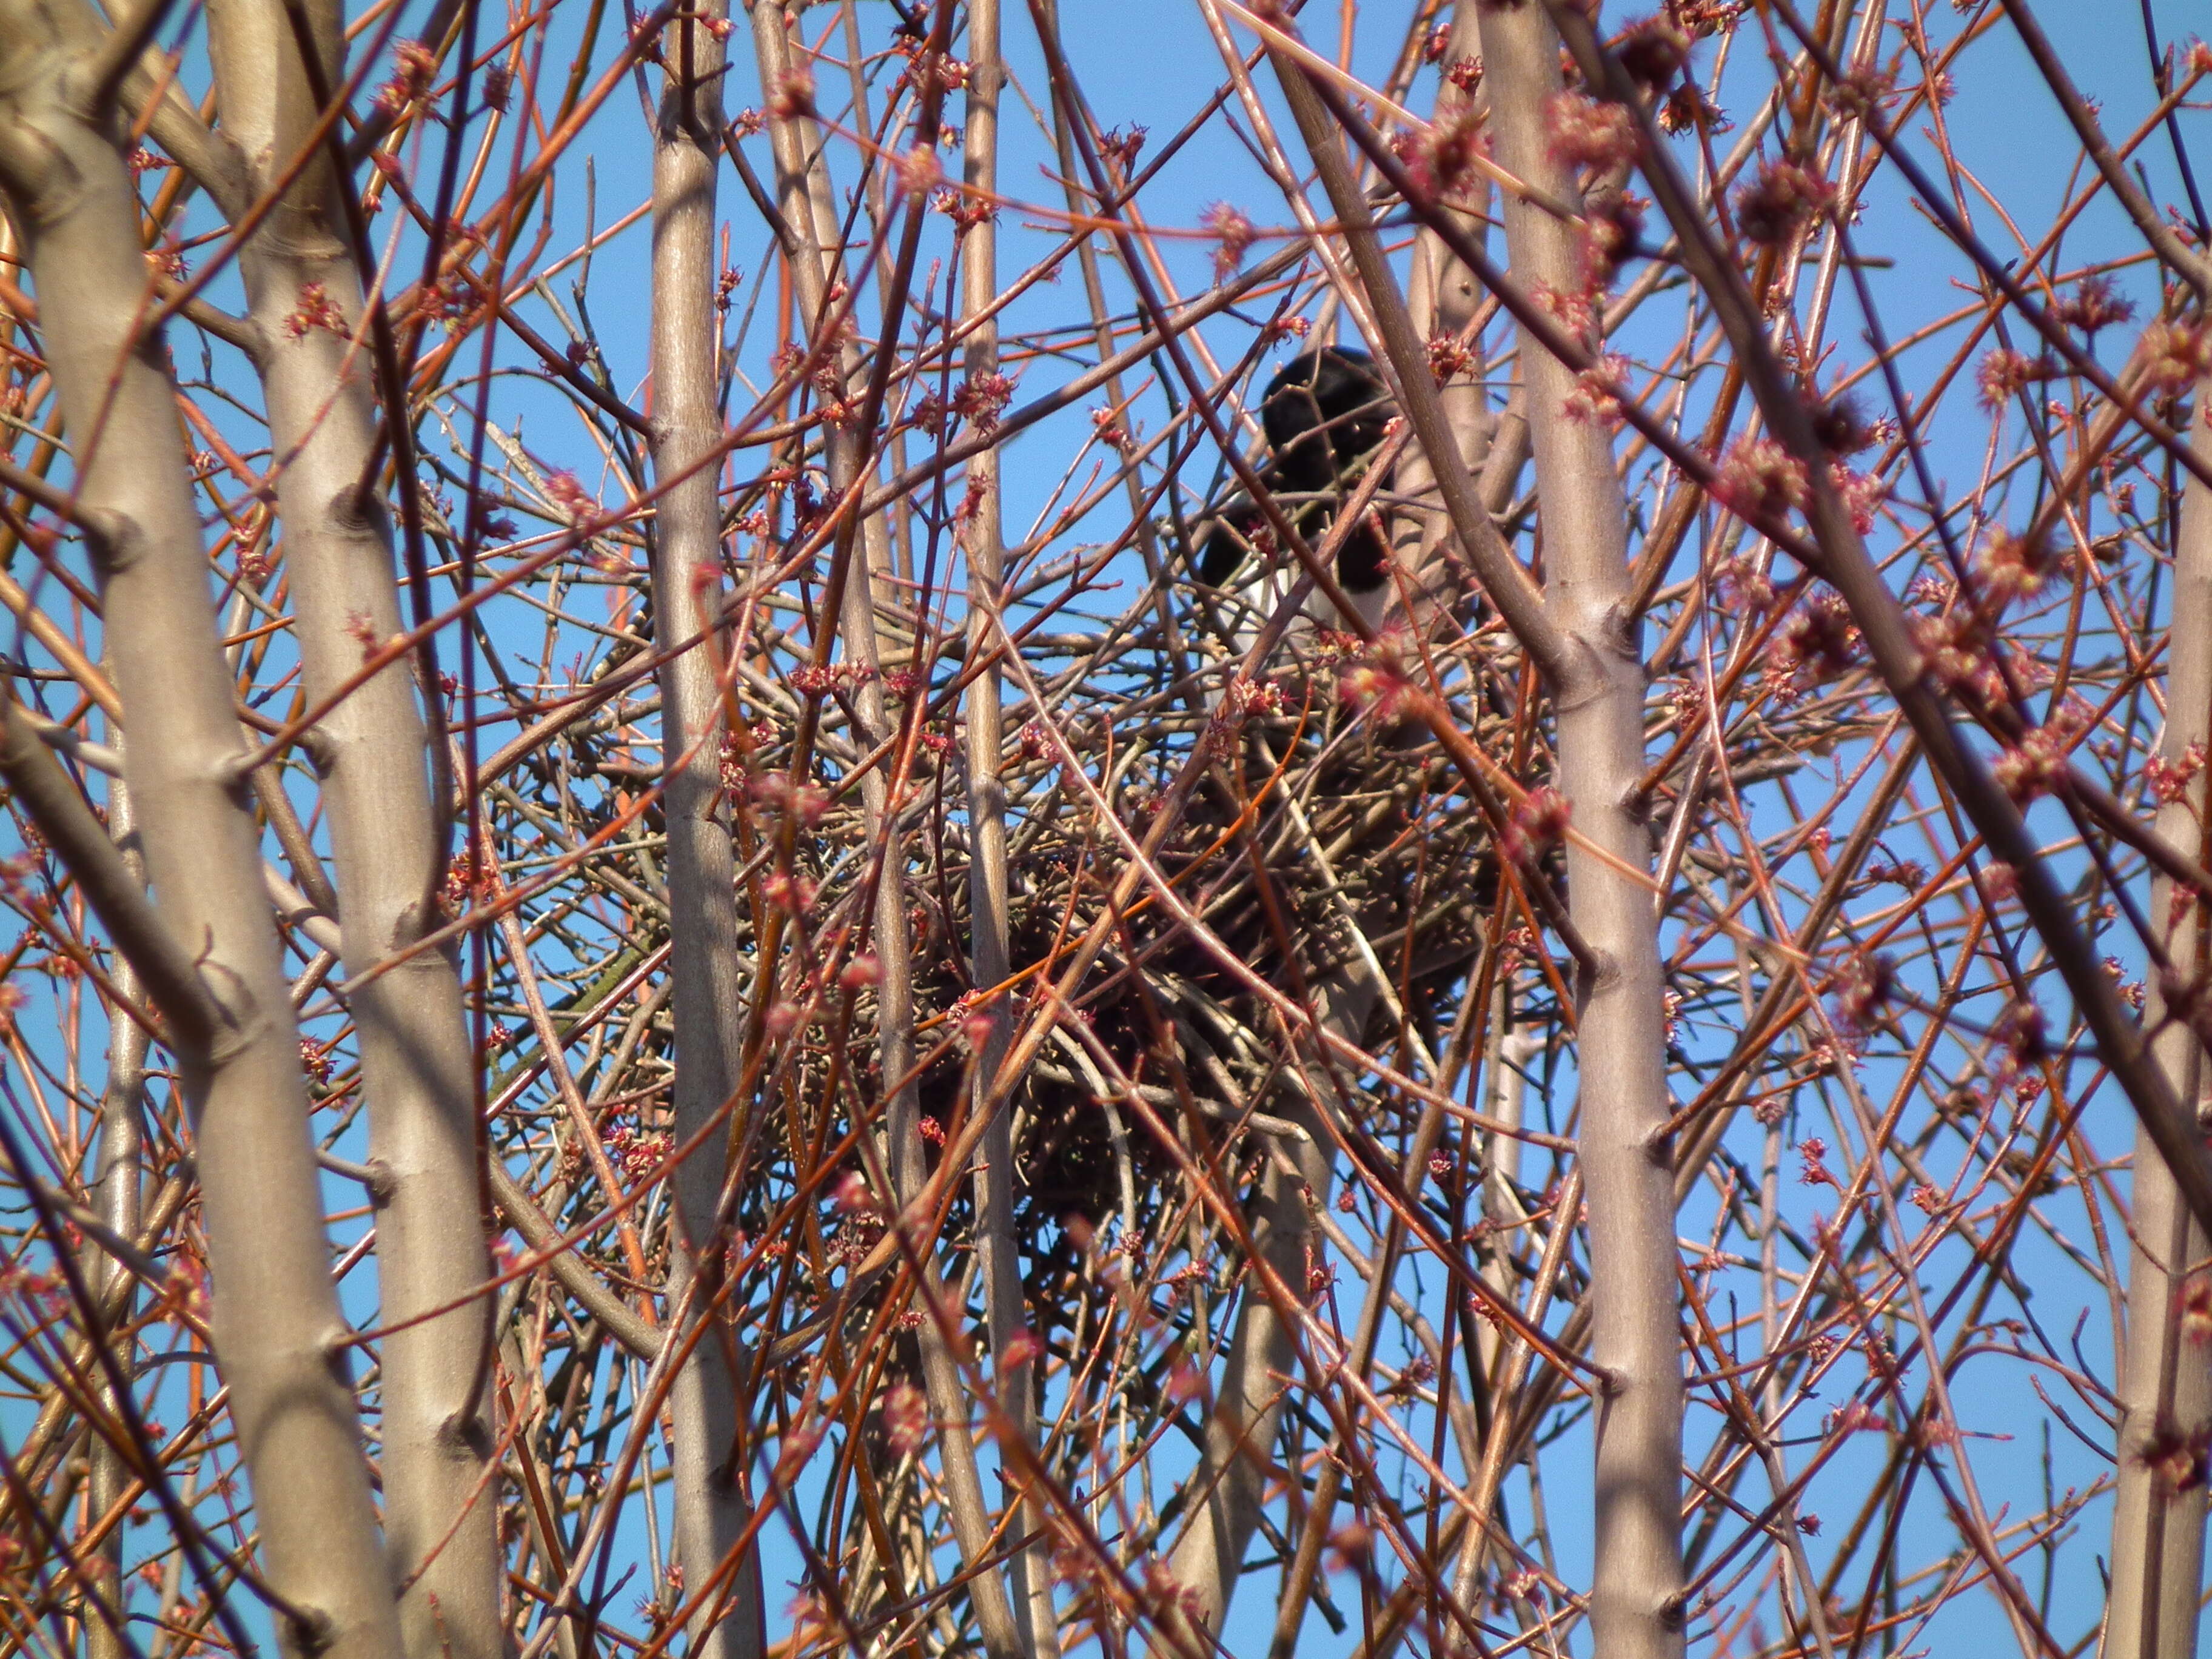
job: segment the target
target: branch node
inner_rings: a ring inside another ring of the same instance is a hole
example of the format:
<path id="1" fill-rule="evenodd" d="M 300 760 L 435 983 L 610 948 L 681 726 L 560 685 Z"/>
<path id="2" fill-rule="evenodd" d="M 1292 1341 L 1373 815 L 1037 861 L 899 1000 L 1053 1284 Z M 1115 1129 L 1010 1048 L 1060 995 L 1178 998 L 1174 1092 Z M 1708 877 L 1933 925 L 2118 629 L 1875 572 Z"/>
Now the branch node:
<path id="1" fill-rule="evenodd" d="M 386 1206 L 396 1194 L 398 1179 L 386 1160 L 373 1157 L 365 1166 L 369 1177 L 364 1184 L 367 1194 L 373 1206 L 380 1210 Z"/>

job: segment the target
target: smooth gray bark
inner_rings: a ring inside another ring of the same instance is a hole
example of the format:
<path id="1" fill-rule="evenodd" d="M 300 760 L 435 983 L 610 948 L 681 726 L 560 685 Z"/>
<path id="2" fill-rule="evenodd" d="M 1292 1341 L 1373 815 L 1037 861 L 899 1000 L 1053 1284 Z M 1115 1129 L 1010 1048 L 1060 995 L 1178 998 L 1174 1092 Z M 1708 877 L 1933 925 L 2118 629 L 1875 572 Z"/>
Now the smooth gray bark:
<path id="1" fill-rule="evenodd" d="M 1416 333 L 1426 340 L 1461 338 L 1480 311 L 1486 295 L 1472 273 L 1434 231 L 1425 227 L 1416 234 L 1407 292 L 1407 308 Z M 1449 521 L 1437 491 L 1434 468 L 1423 449 L 1410 446 L 1392 481 L 1394 494 L 1422 501 L 1425 509 L 1403 514 L 1393 538 L 1400 562 L 1419 587 L 1426 577 L 1443 574 L 1435 568 L 1435 552 L 1449 537 Z M 1489 456 L 1494 419 L 1485 380 L 1482 340 L 1479 336 L 1465 342 L 1472 358 L 1468 367 L 1448 377 L 1438 388 L 1439 400 L 1468 475 L 1481 479 Z M 1480 57 L 1479 17 L 1476 0 L 1455 0 L 1443 65 Z M 1432 119 L 1440 129 L 1472 117 L 1477 100 L 1447 78 L 1441 84 Z M 1468 236 L 1486 244 L 1492 186 L 1485 177 L 1471 191 L 1479 211 L 1449 210 Z"/>
<path id="2" fill-rule="evenodd" d="M 143 1222 L 145 1070 L 149 1041 L 137 1021 L 111 1012 L 107 1076 L 101 1099 L 100 1147 L 92 1206 L 109 1229 L 122 1239 L 136 1241 Z M 129 1651 L 118 1630 L 124 1607 L 121 1577 L 125 1529 L 118 1526 L 105 1542 L 96 1571 L 99 1590 L 116 1622 L 96 1617 L 86 1620 L 88 1659 L 123 1659 Z M 89 1448 L 88 1492 L 91 1514 L 102 1516 L 123 1499 L 133 1479 L 125 1459 L 104 1437 L 94 1434 Z M 106 827 L 128 868 L 143 878 L 128 787 L 117 780 L 108 789 Z M 130 1318 L 132 1277 L 123 1266 L 94 1248 L 87 1252 L 98 1265 L 86 1278 L 102 1299 L 119 1297 L 118 1325 Z M 112 975 L 118 990 L 128 997 L 140 994 L 137 976 L 127 960 L 118 960 Z M 126 1375 L 132 1366 L 132 1347 L 127 1344 L 115 1357 Z M 112 1400 L 103 1401 L 109 1412 L 118 1409 Z"/>
<path id="3" fill-rule="evenodd" d="M 2172 1473 L 2201 1451 L 2212 1431 L 2212 1369 L 2203 1343 L 2185 1331 L 2184 1297 L 2205 1295 L 2207 1243 L 2156 1144 L 2139 1125 L 2131 1168 L 2132 1246 L 2127 1300 L 2126 1345 L 2118 1391 L 2121 1407 L 2107 1621 L 2102 1652 L 2107 1659 L 2190 1659 L 2197 1647 L 2206 1524 L 2206 1492 L 2203 1482 L 2178 1487 Z M 2185 485 L 2175 551 L 2166 727 L 2159 753 L 2166 763 L 2183 769 L 2212 741 L 2212 492 L 2192 477 Z M 2154 982 L 2146 1016 L 2155 1056 L 2179 1100 L 2203 1115 L 2204 1084 L 2203 1042 L 2185 1021 L 2166 1022 L 2166 1000 Z M 2149 913 L 2154 926 L 2166 928 L 2163 947 L 2185 981 L 2200 973 L 2202 902 L 2174 907 L 2175 884 L 2163 877 L 2154 883 Z M 2200 770 L 2180 798 L 2160 805 L 2155 831 L 2192 860 L 2202 854 L 2208 777 Z M 2191 444 L 2198 457 L 2212 460 L 2212 434 L 2201 418 L 2191 423 Z M 2212 406 L 2212 380 L 2197 388 L 2197 409 Z"/>
<path id="4" fill-rule="evenodd" d="M 1570 412 L 1577 376 L 1522 330 L 1522 367 L 1547 571 L 1546 607 L 1571 646 L 1565 672 L 1553 678 L 1561 781 L 1577 836 L 1567 849 L 1571 915 L 1598 961 L 1580 985 L 1577 1053 L 1580 1158 L 1585 1184 L 1590 1257 L 1591 1355 L 1605 1379 L 1597 1423 L 1592 1617 L 1595 1644 L 1607 1659 L 1674 1659 L 1684 1649 L 1680 1522 L 1683 1387 L 1672 1171 L 1656 1139 L 1669 1113 L 1662 977 L 1650 888 L 1628 872 L 1648 871 L 1653 849 L 1645 823 L 1630 806 L 1644 767 L 1644 675 L 1630 617 L 1626 506 L 1609 434 L 1601 422 Z M 1555 200 L 1579 207 L 1577 180 L 1549 149 L 1547 112 L 1561 90 L 1560 41 L 1542 9 L 1483 9 L 1480 24 L 1498 162 Z M 1507 193 L 1503 215 L 1512 271 L 1525 292 L 1579 293 L 1586 283 L 1576 228 Z"/>
<path id="5" fill-rule="evenodd" d="M 149 296 L 136 195 L 109 115 L 87 106 L 87 73 L 105 34 L 95 18 L 68 0 L 14 0 L 0 9 L 0 175 L 36 287 L 47 355 L 77 462 L 79 502 L 92 521 L 110 653 L 130 734 L 126 772 L 159 909 L 223 1013 L 214 1043 L 181 1065 L 209 1240 L 216 1345 L 259 1522 L 265 1576 L 293 1612 L 278 1624 L 287 1650 L 337 1659 L 397 1659 L 402 1647 L 386 1557 L 379 1536 L 348 1367 L 347 1328 L 332 1283 L 297 1034 L 262 881 L 255 823 L 235 773 L 240 737 L 210 596 L 206 558 L 162 341 L 141 327 Z"/>
<path id="6" fill-rule="evenodd" d="M 1243 1556 L 1255 1531 L 1273 1465 L 1273 1449 L 1287 1393 L 1285 1377 L 1297 1371 L 1296 1331 L 1262 1289 L 1261 1276 L 1249 1273 L 1221 1380 L 1206 1423 L 1205 1450 L 1185 1489 L 1193 1495 L 1190 1517 L 1170 1553 L 1170 1565 L 1191 1621 L 1218 1635 L 1243 1570 Z M 1275 1112 L 1305 1132 L 1304 1139 L 1278 1142 L 1281 1157 L 1270 1157 L 1247 1219 L 1255 1255 L 1294 1291 L 1303 1291 L 1322 1239 L 1317 1217 L 1330 1200 L 1334 1181 L 1334 1139 L 1310 1097 L 1293 1089 L 1281 1097 Z M 1376 998 L 1365 974 L 1349 972 L 1320 988 L 1321 1027 L 1346 1041 L 1359 1042 Z"/>
<path id="7" fill-rule="evenodd" d="M 380 1421 L 385 1530 L 395 1571 L 409 1582 L 399 1608 L 408 1650 L 451 1659 L 495 1659 L 504 1649 L 497 1483 L 486 1478 L 494 1441 L 489 1383 L 492 1297 L 469 1297 L 490 1275 L 477 1175 L 473 1059 L 455 962 L 445 951 L 423 951 L 349 996 L 368 1108 L 381 1316 Z M 378 414 L 361 279 L 332 170 L 320 159 L 304 168 L 240 254 L 274 450 L 272 466 L 305 692 L 319 703 L 359 677 L 364 625 L 380 641 L 402 629 L 389 514 L 361 483 L 378 445 Z M 323 802 L 340 901 L 340 955 L 355 981 L 445 921 L 431 908 L 446 863 L 422 716 L 408 662 L 397 662 L 351 689 L 318 726 Z M 332 0 L 304 8 L 322 59 L 311 76 L 282 0 L 218 0 L 210 7 L 210 48 L 227 137 L 256 191 L 275 189 L 312 139 L 320 86 L 343 84 L 343 15 Z M 319 296 L 337 325 L 302 323 Z"/>
<path id="8" fill-rule="evenodd" d="M 721 720 L 713 659 L 700 640 L 720 609 L 720 550 L 715 221 L 725 47 L 701 22 L 678 21 L 663 38 L 664 76 L 655 135 L 653 210 L 652 457 L 659 496 L 653 542 L 655 642 L 659 651 L 675 1048 L 675 1138 L 683 1143 L 727 1109 L 740 1077 L 747 988 L 738 951 L 732 837 L 721 808 Z M 766 1642 L 758 1550 L 730 1565 L 751 1516 L 738 1480 L 739 1356 L 712 1306 L 721 1259 L 717 1220 L 731 1136 L 710 1133 L 677 1171 L 678 1246 L 672 1250 L 668 1306 L 679 1307 L 694 1279 L 693 1314 L 714 1324 L 693 1346 L 673 1385 L 676 1553 L 689 1595 L 720 1578 L 727 1588 L 702 1608 L 690 1632 L 691 1653 L 709 1659 L 754 1659 Z M 726 9 L 716 0 L 702 15 L 719 20 Z"/>
<path id="9" fill-rule="evenodd" d="M 975 1152 L 974 1195 L 996 1401 L 1019 1443 L 1033 1453 L 1039 1443 L 1034 1358 L 1017 1348 L 1031 1341 L 1014 1223 L 1014 1157 L 1010 1110 L 996 1111 Z M 1003 729 L 1000 676 L 993 668 L 971 683 L 967 699 L 965 743 L 970 831 L 971 979 L 985 990 L 1006 981 L 1010 972 L 1006 796 L 1001 776 Z M 969 0 L 963 185 L 980 193 L 973 206 L 997 190 L 1000 97 L 1006 78 L 1000 45 L 999 0 Z M 1000 642 L 998 618 L 1004 602 L 1002 518 L 997 452 L 986 450 L 969 459 L 965 476 L 979 505 L 963 538 L 969 575 L 969 648 L 971 660 Z M 990 311 L 998 296 L 996 225 L 988 214 L 967 227 L 961 240 L 963 319 L 980 318 L 968 340 L 962 367 L 971 384 L 999 371 L 998 326 Z M 1008 1590 L 1026 1659 L 1054 1659 L 1060 1651 L 1048 1544 L 1041 1537 L 1009 1560 Z M 974 1108 L 982 1110 L 1007 1046 L 1007 1019 L 998 1010 L 974 1071 Z M 1019 1505 L 1018 1530 L 1039 1534 L 1045 1524 L 1045 1506 L 1033 1499 Z M 1010 1476 L 1010 1496 L 1024 1484 Z"/>

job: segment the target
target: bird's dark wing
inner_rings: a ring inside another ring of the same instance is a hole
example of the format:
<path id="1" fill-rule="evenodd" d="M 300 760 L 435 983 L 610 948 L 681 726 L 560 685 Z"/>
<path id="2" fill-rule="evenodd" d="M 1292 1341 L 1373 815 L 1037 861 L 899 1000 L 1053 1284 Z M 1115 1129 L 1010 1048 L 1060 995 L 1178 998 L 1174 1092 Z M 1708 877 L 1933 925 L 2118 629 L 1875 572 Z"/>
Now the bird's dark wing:
<path id="1" fill-rule="evenodd" d="M 1256 504 L 1247 492 L 1238 489 L 1200 526 L 1200 552 L 1196 572 L 1202 583 L 1217 588 L 1225 586 L 1249 550 L 1251 535 L 1262 521 Z"/>
<path id="2" fill-rule="evenodd" d="M 1308 500 L 1291 510 L 1303 534 L 1317 539 L 1335 515 L 1334 501 L 1353 465 L 1378 443 L 1395 410 L 1386 384 L 1368 355 L 1353 349 L 1325 345 L 1291 361 L 1270 380 L 1264 394 L 1261 415 L 1272 455 L 1260 476 L 1267 489 Z M 1239 489 L 1200 526 L 1198 575 L 1213 586 L 1225 586 L 1246 557 L 1264 520 L 1249 494 Z M 1381 524 L 1371 517 L 1348 535 L 1339 557 L 1337 577 L 1348 593 L 1361 594 L 1378 590 L 1387 580 L 1389 550 Z"/>

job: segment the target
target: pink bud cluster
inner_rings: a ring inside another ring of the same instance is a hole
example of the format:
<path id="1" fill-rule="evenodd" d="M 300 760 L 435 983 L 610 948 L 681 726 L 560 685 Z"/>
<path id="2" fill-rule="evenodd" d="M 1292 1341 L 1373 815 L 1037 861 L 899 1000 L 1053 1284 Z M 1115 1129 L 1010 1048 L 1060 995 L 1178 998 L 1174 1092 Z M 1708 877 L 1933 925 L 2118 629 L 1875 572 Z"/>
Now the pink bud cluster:
<path id="1" fill-rule="evenodd" d="M 2145 776 L 2154 799 L 2163 805 L 2187 800 L 2191 783 L 2203 769 L 2206 759 L 2206 746 L 2202 740 L 2191 743 L 2179 760 L 2170 760 L 2154 754 L 2145 762 Z"/>
<path id="2" fill-rule="evenodd" d="M 1571 820 L 1571 804 L 1564 794 L 1547 786 L 1540 786 L 1529 791 L 1513 808 L 1499 842 L 1503 855 L 1517 865 L 1528 865 L 1565 838 Z"/>
<path id="3" fill-rule="evenodd" d="M 1245 213 L 1226 202 L 1212 204 L 1201 216 L 1200 223 L 1215 237 L 1218 246 L 1214 258 L 1216 281 L 1225 281 L 1240 268 L 1245 254 L 1257 237 L 1257 230 Z"/>
<path id="4" fill-rule="evenodd" d="M 2017 805 L 2022 805 L 2062 788 L 2069 778 L 2070 750 L 2090 723 L 2087 712 L 2070 702 L 2054 713 L 2045 724 L 2024 732 L 2016 744 L 2006 750 L 1991 763 L 1991 775 Z"/>

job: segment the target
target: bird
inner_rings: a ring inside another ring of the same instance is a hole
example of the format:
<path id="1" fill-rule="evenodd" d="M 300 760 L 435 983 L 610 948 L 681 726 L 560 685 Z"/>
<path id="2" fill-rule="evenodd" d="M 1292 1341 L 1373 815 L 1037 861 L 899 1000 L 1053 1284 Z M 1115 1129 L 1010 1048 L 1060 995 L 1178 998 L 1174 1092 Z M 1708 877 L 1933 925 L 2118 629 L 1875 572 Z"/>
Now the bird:
<path id="1" fill-rule="evenodd" d="M 1298 356 L 1279 370 L 1266 386 L 1261 413 L 1269 454 L 1258 470 L 1259 479 L 1310 544 L 1318 544 L 1334 520 L 1358 465 L 1377 448 L 1398 410 L 1372 358 L 1357 349 L 1326 344 Z M 1254 550 L 1264 519 L 1250 493 L 1239 489 L 1200 528 L 1199 578 L 1211 587 L 1243 586 L 1237 579 Z M 1390 553 L 1379 516 L 1371 513 L 1343 540 L 1333 574 L 1371 627 L 1387 602 Z M 1274 574 L 1256 571 L 1249 581 Z"/>

